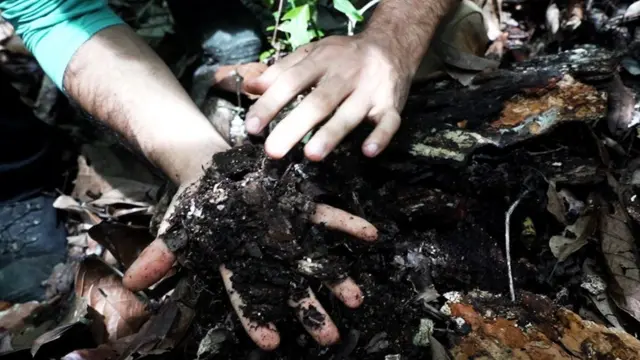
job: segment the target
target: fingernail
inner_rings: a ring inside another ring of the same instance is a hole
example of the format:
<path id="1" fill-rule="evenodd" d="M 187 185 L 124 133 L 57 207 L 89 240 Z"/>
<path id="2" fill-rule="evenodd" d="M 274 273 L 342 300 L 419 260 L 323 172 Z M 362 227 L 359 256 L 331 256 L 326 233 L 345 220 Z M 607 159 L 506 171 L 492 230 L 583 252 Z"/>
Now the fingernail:
<path id="1" fill-rule="evenodd" d="M 379 149 L 379 148 L 378 144 L 372 143 L 371 143 L 365 146 L 365 153 L 369 156 L 374 156 L 378 153 Z"/>
<path id="2" fill-rule="evenodd" d="M 319 157 L 323 157 L 324 155 L 325 150 L 325 146 L 322 142 L 318 141 L 314 141 L 316 142 L 311 142 L 307 144 L 307 148 L 306 150 L 309 155 L 313 155 Z"/>
<path id="3" fill-rule="evenodd" d="M 247 132 L 255 134 L 255 133 L 259 132 L 260 124 L 260 120 L 256 117 L 249 117 L 245 122 L 245 127 L 247 131 Z"/>

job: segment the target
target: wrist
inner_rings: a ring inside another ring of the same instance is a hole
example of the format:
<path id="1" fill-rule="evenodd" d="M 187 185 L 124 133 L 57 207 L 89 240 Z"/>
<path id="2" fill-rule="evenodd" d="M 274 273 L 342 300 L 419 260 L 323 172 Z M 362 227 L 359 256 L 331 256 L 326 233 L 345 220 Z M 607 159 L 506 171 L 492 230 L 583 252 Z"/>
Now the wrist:
<path id="1" fill-rule="evenodd" d="M 428 49 L 440 22 L 459 0 L 382 0 L 378 6 L 361 36 L 381 48 L 399 64 L 400 64 L 413 76 L 419 67 Z"/>
<path id="2" fill-rule="evenodd" d="M 368 29 L 355 36 L 357 41 L 362 42 L 364 46 L 370 49 L 387 60 L 392 67 L 399 75 L 406 76 L 411 79 L 419 67 L 422 55 L 416 57 L 409 47 L 399 42 L 392 37 L 387 35 L 385 31 L 380 31 Z"/>
<path id="3" fill-rule="evenodd" d="M 184 185 L 193 182 L 202 176 L 206 168 L 210 166 L 214 154 L 228 150 L 230 147 L 224 140 L 207 122 L 200 130 L 193 127 L 189 129 L 183 129 L 179 132 L 170 134 L 160 134 L 155 138 L 145 142 L 143 151 L 148 158 L 166 174 L 175 184 Z"/>

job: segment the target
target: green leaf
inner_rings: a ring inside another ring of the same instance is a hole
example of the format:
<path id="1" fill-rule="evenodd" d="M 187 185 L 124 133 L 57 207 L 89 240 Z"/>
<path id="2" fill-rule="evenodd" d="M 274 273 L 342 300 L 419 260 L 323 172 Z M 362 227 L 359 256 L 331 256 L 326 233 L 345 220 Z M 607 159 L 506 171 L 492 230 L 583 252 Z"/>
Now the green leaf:
<path id="1" fill-rule="evenodd" d="M 306 44 L 312 41 L 315 37 L 315 33 L 308 30 L 310 19 L 311 21 L 311 9 L 309 5 L 305 4 L 288 11 L 283 17 L 284 22 L 279 26 L 279 30 L 289 34 L 289 40 L 291 45 L 294 50 L 298 47 Z"/>
<path id="2" fill-rule="evenodd" d="M 267 50 L 261 53 L 259 58 L 260 62 L 263 62 L 275 53 L 275 49 L 272 48 L 272 49 Z"/>
<path id="3" fill-rule="evenodd" d="M 294 8 L 285 13 L 281 20 L 297 20 L 303 22 L 308 23 L 311 17 L 311 13 L 309 5 L 305 4 Z"/>
<path id="4" fill-rule="evenodd" d="M 358 11 L 349 0 L 334 0 L 333 3 L 335 9 L 339 11 L 345 15 L 353 22 L 361 22 L 364 18 Z"/>
<path id="5" fill-rule="evenodd" d="M 293 21 L 288 21 L 283 23 L 279 26 L 279 30 L 289 34 L 289 40 L 291 47 L 292 45 L 293 50 L 312 41 L 315 37 L 315 32 L 306 28 L 308 26 L 303 27 L 299 24 Z"/>

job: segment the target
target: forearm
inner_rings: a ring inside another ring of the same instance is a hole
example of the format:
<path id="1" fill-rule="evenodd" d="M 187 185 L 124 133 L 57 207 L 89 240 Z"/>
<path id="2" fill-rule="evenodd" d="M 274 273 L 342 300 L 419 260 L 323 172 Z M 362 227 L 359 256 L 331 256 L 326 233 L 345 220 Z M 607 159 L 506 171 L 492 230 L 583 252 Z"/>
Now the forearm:
<path id="1" fill-rule="evenodd" d="M 201 173 L 203 164 L 208 163 L 215 152 L 224 151 L 229 147 L 195 105 L 168 68 L 146 43 L 124 24 L 107 28 L 95 34 L 76 51 L 66 69 L 64 77 L 64 90 L 88 112 L 122 135 L 176 183 L 190 182 Z"/>
<path id="2" fill-rule="evenodd" d="M 415 73 L 423 58 L 435 33 L 437 26 L 444 16 L 457 4 L 460 0 L 381 0 L 364 31 L 363 36 L 373 38 L 387 48 L 387 51 L 397 54 L 410 73 Z"/>

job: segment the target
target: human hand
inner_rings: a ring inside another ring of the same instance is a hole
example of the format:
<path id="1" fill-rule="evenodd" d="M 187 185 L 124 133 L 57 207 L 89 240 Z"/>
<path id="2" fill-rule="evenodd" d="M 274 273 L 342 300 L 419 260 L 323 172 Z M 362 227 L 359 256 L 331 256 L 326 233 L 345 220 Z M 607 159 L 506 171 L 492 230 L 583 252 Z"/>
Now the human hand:
<path id="1" fill-rule="evenodd" d="M 197 187 L 197 182 L 180 187 L 173 199 L 160 227 L 158 238 L 148 246 L 126 272 L 123 280 L 126 287 L 133 290 L 141 290 L 155 283 L 167 274 L 174 264 L 176 257 L 169 249 L 163 239 L 169 225 L 169 218 L 179 206 L 181 194 Z M 377 237 L 377 231 L 375 227 L 365 220 L 338 209 L 322 204 L 316 204 L 315 212 L 310 217 L 311 222 L 317 224 L 324 224 L 327 228 L 341 231 L 352 235 L 366 241 L 374 241 Z M 223 265 L 219 269 L 232 305 L 249 336 L 257 345 L 266 350 L 276 349 L 280 342 L 279 333 L 272 323 L 260 327 L 244 316 L 242 308 L 245 303 L 238 293 L 233 290 L 232 272 Z M 311 290 L 307 289 L 308 295 L 296 301 L 290 300 L 288 305 L 294 309 L 301 322 L 312 306 L 323 316 L 323 322 L 318 326 L 309 326 L 307 322 L 302 322 L 306 329 L 320 345 L 329 345 L 339 341 L 339 334 L 337 328 Z M 325 284 L 347 307 L 356 308 L 363 302 L 362 292 L 352 279 L 348 278 L 336 284 Z"/>
<path id="2" fill-rule="evenodd" d="M 214 86 L 221 89 L 232 93 L 236 93 L 236 81 L 235 74 L 239 75 L 245 81 L 257 78 L 268 69 L 267 65 L 259 62 L 254 62 L 252 63 L 248 63 L 237 65 L 223 65 L 214 73 Z M 242 88 L 241 91 L 247 96 L 252 97 L 256 95 L 246 92 L 246 89 Z"/>
<path id="3" fill-rule="evenodd" d="M 389 41 L 370 34 L 360 34 L 352 37 L 332 36 L 300 48 L 290 55 L 282 59 L 268 69 L 258 78 L 245 81 L 245 86 L 248 92 L 262 95 L 249 110 L 246 119 L 246 129 L 251 134 L 260 133 L 279 111 L 300 93 L 314 86 L 314 90 L 278 124 L 266 140 L 265 149 L 269 156 L 276 159 L 281 158 L 314 127 L 330 116 L 329 120 L 316 132 L 304 148 L 305 155 L 311 160 L 320 161 L 337 146 L 339 142 L 363 120 L 367 119 L 377 125 L 362 145 L 362 152 L 372 158 L 385 149 L 400 125 L 400 112 L 405 104 L 414 70 Z"/>

